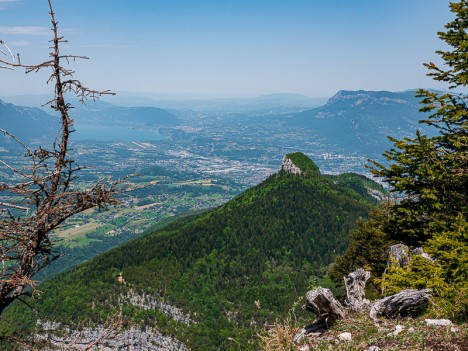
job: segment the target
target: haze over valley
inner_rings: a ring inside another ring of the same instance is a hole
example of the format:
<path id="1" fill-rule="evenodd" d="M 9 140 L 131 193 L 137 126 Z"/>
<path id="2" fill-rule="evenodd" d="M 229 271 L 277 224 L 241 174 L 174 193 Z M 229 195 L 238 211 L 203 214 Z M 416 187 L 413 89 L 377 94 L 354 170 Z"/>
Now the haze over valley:
<path id="1" fill-rule="evenodd" d="M 90 102 L 73 110 L 75 132 L 71 135 L 71 145 L 77 162 L 88 167 L 80 174 L 79 183 L 83 189 L 102 177 L 122 178 L 130 174 L 139 174 L 130 180 L 146 187 L 130 194 L 124 208 L 103 213 L 89 212 L 75 216 L 57 235 L 66 252 L 73 252 L 59 264 L 53 264 L 53 271 L 66 269 L 107 249 L 144 233 L 162 221 L 175 216 L 218 206 L 265 179 L 276 171 L 284 154 L 300 150 L 313 159 L 324 173 L 335 174 L 353 172 L 370 175 L 365 168 L 369 158 L 382 161 L 382 152 L 392 144 L 385 138 L 388 134 L 400 138 L 412 135 L 416 129 L 425 127 L 417 123 L 421 116 L 414 90 L 403 92 L 340 91 L 321 106 L 315 106 L 317 100 L 294 94 L 278 94 L 249 99 L 193 100 L 171 101 L 171 108 L 143 107 L 119 107 L 104 101 Z M 56 135 L 52 124 L 57 118 L 47 114 L 50 110 L 18 106 L 2 101 L 0 106 L 5 128 L 35 146 L 45 145 Z M 0 142 L 3 159 L 18 165 L 17 150 L 6 136 Z M 4 168 L 3 175 L 8 174 Z"/>
<path id="2" fill-rule="evenodd" d="M 248 351 L 465 350 L 468 343 L 468 147 L 467 143 L 468 79 L 468 0 L 448 3 L 444 0 L 346 1 L 272 0 L 130 2 L 126 1 L 0 0 L 0 321 L 0 350 L 10 351 L 171 351 L 244 350 Z"/>

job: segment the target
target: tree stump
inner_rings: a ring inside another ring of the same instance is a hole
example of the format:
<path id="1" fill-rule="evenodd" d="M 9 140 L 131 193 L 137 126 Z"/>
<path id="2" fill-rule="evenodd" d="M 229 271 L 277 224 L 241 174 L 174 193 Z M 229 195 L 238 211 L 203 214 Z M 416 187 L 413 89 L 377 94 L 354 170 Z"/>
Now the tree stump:
<path id="1" fill-rule="evenodd" d="M 347 295 L 345 302 L 346 305 L 355 311 L 359 311 L 370 308 L 371 304 L 369 300 L 365 298 L 365 286 L 367 281 L 370 277 L 370 272 L 365 270 L 359 267 L 356 271 L 349 274 L 344 279 Z"/>
<path id="2" fill-rule="evenodd" d="M 319 287 L 317 289 L 307 292 L 305 308 L 315 314 L 317 318 L 313 323 L 306 326 L 297 333 L 293 339 L 295 343 L 298 343 L 304 336 L 309 335 L 315 332 L 320 334 L 330 326 L 338 319 L 345 317 L 345 309 L 334 297 L 332 292 L 326 288 Z"/>
<path id="3" fill-rule="evenodd" d="M 379 316 L 383 316 L 387 318 L 394 318 L 400 315 L 400 313 L 413 307 L 427 304 L 429 299 L 431 296 L 430 289 L 417 290 L 415 289 L 407 289 L 409 290 L 404 290 L 398 293 L 382 299 L 375 301 L 371 308 L 369 315 L 375 322 Z"/>
<path id="4" fill-rule="evenodd" d="M 336 320 L 345 317 L 345 310 L 343 306 L 334 298 L 333 293 L 329 289 L 320 287 L 315 290 L 307 292 L 306 297 L 306 309 L 316 314 L 318 318 L 317 323 L 324 323 L 328 325 L 333 324 Z"/>

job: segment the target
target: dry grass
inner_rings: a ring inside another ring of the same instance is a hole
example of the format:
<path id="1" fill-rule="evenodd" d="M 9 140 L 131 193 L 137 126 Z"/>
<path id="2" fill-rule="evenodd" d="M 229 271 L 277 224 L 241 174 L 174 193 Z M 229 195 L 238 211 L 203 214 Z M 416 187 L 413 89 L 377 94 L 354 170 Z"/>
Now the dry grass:
<path id="1" fill-rule="evenodd" d="M 276 323 L 265 331 L 260 337 L 262 350 L 267 351 L 299 350 L 324 351 L 349 351 L 366 350 L 372 346 L 378 346 L 380 350 L 395 351 L 468 351 L 468 324 L 448 326 L 427 326 L 423 318 L 404 318 L 393 320 L 383 320 L 377 324 L 373 322 L 365 315 L 338 321 L 333 327 L 322 334 L 304 338 L 298 346 L 293 343 L 293 338 L 300 328 L 287 320 L 283 323 Z M 352 341 L 339 341 L 338 334 L 349 331 L 352 335 Z M 397 335 L 393 335 L 396 325 L 401 325 L 405 328 Z"/>
<path id="2" fill-rule="evenodd" d="M 299 328 L 294 327 L 290 319 L 289 318 L 282 323 L 277 322 L 272 325 L 267 327 L 266 331 L 263 335 L 259 335 L 261 342 L 262 350 L 266 351 L 283 350 L 296 350 L 293 340 L 294 336 L 298 332 Z"/>

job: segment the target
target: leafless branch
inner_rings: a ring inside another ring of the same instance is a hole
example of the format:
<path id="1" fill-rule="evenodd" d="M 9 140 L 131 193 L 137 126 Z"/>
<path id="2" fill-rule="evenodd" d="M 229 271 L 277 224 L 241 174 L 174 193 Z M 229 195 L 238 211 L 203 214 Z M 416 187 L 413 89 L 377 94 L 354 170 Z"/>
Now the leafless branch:
<path id="1" fill-rule="evenodd" d="M 67 63 L 76 59 L 88 59 L 83 56 L 64 55 L 60 54 L 60 45 L 66 41 L 58 34 L 58 27 L 51 1 L 48 0 L 53 36 L 50 49 L 49 59 L 37 65 L 26 65 L 21 62 L 19 54 L 15 57 L 7 45 L 1 40 L 0 45 L 6 48 L 12 60 L 0 59 L 0 67 L 13 69 L 18 68 L 24 69 L 26 73 L 39 71 L 45 68 L 52 70 L 48 82 L 54 83 L 54 96 L 49 103 L 60 116 L 60 125 L 56 139 L 51 149 L 39 148 L 32 150 L 14 135 L 0 128 L 0 132 L 13 140 L 25 151 L 24 156 L 29 166 L 19 168 L 0 159 L 0 164 L 15 177 L 8 183 L 0 183 L 0 216 L 0 310 L 0 314 L 14 301 L 22 296 L 31 296 L 37 293 L 36 287 L 38 283 L 32 280 L 33 276 L 56 258 L 50 234 L 72 216 L 88 209 L 96 207 L 105 209 L 120 203 L 116 196 L 121 190 L 122 181 L 100 180 L 86 190 L 81 190 L 74 185 L 77 174 L 83 167 L 77 166 L 68 149 L 70 130 L 74 123 L 69 113 L 72 107 L 65 100 L 65 93 L 71 92 L 77 95 L 83 103 L 88 98 L 95 99 L 107 94 L 114 94 L 107 90 L 103 91 L 91 89 L 73 77 L 74 72 L 63 66 L 62 59 Z"/>
<path id="2" fill-rule="evenodd" d="M 14 63 L 15 59 L 15 57 L 10 49 L 6 43 L 2 40 L 0 40 L 0 46 L 4 46 L 8 52 L 11 58 L 13 63 Z M 8 69 L 12 70 L 14 68 L 7 66 L 9 65 L 0 65 L 0 68 Z M 1 53 L 6 56 L 8 56 L 6 52 L 1 49 L 0 48 L 0 53 Z M 1 59 L 0 62 L 3 62 Z"/>

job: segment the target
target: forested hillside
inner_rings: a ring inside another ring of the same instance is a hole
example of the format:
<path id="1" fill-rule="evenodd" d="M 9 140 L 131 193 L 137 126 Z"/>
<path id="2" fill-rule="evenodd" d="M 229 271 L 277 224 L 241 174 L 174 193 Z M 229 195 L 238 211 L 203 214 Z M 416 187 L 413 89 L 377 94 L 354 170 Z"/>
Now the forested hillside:
<path id="1" fill-rule="evenodd" d="M 38 312 L 36 317 L 30 309 L 18 305 L 9 311 L 9 318 L 27 323 L 14 323 L 26 332 L 34 326 L 36 319 L 61 322 L 75 327 L 101 324 L 122 307 L 123 318 L 135 324 L 156 325 L 160 332 L 175 336 L 193 350 L 230 349 L 234 340 L 244 345 L 255 342 L 257 332 L 264 324 L 286 314 L 296 300 L 305 293 L 313 277 L 322 275 L 325 267 L 348 246 L 348 234 L 358 218 L 366 217 L 369 210 L 377 201 L 370 193 L 371 189 L 383 191 L 377 184 L 360 175 L 322 176 L 315 165 L 303 155 L 293 154 L 294 159 L 300 159 L 312 172 L 296 175 L 281 171 L 217 209 L 204 214 L 179 220 L 162 229 L 117 248 L 41 286 L 42 297 L 41 301 L 30 301 Z M 187 316 L 185 321 L 178 321 L 160 309 L 144 309 L 130 302 L 129 295 L 143 297 L 147 304 L 154 299 L 169 304 Z M 2 332 L 20 332 L 4 322 Z"/>

